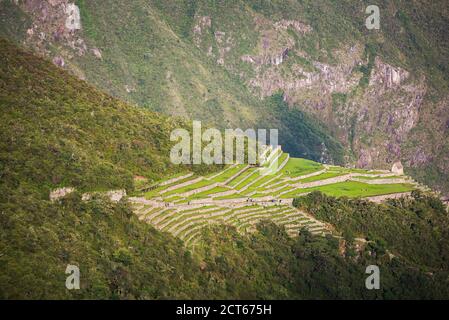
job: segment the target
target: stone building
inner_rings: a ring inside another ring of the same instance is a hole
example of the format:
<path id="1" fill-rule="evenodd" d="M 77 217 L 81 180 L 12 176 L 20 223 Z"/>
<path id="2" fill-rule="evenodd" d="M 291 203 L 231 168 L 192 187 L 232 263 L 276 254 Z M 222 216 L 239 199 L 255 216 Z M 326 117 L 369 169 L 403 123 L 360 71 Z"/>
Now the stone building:
<path id="1" fill-rule="evenodd" d="M 398 161 L 394 163 L 391 169 L 391 172 L 398 175 L 403 175 L 404 173 L 403 166 L 401 162 L 399 161 Z"/>

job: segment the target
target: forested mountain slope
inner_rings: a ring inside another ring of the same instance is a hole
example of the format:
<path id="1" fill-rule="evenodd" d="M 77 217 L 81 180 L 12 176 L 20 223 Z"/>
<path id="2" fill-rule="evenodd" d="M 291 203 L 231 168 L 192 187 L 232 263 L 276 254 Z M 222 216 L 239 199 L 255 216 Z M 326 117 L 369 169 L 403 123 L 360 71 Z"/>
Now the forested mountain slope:
<path id="1" fill-rule="evenodd" d="M 122 188 L 133 191 L 134 176 L 143 176 L 149 180 L 157 180 L 164 176 L 188 170 L 207 170 L 214 169 L 201 166 L 190 168 L 171 164 L 169 156 L 172 143 L 169 139 L 172 129 L 189 126 L 183 120 L 172 118 L 124 103 L 105 94 L 48 62 L 23 51 L 4 39 L 0 39 L 0 84 L 1 125 L 0 154 L 2 174 L 1 186 L 15 190 L 31 191 L 47 199 L 49 190 L 57 187 L 72 186 L 82 190 L 107 190 L 115 188 Z M 7 194 L 2 193 L 0 197 L 7 200 Z"/>
<path id="2" fill-rule="evenodd" d="M 188 251 L 180 240 L 138 221 L 126 199 L 116 203 L 100 195 L 88 200 L 82 200 L 80 192 L 113 188 L 133 189 L 134 174 L 154 179 L 185 169 L 172 166 L 168 159 L 170 129 L 186 123 L 131 106 L 104 94 L 48 62 L 23 51 L 5 40 L 0 40 L 0 104 L 1 112 L 0 142 L 0 299 L 57 299 L 94 298 L 114 299 L 211 298 L 230 299 L 293 298 L 447 298 L 447 256 L 431 260 L 432 275 L 426 265 L 417 260 L 418 267 L 401 258 L 390 258 L 380 240 L 353 254 L 354 247 L 349 243 L 344 254 L 337 238 L 315 237 L 304 230 L 299 237 L 291 238 L 284 229 L 269 223 L 262 223 L 254 234 L 240 234 L 233 227 L 219 226 L 203 231 L 205 245 L 200 253 Z M 429 230 L 428 221 L 447 221 L 447 215 L 438 200 L 417 199 L 400 211 L 426 220 L 413 227 L 417 234 L 429 234 L 438 230 Z M 365 267 L 370 264 L 382 265 L 382 290 L 368 291 L 365 287 Z M 80 268 L 80 290 L 67 290 L 65 269 L 70 264 Z M 57 186 L 75 186 L 78 190 L 58 202 L 49 202 L 48 191 Z M 427 240 L 429 256 L 435 257 L 446 240 L 435 237 Z M 356 234 L 364 227 L 350 224 Z M 401 252 L 407 257 L 415 257 L 415 252 Z M 426 216 L 412 210 L 417 207 L 425 211 Z M 445 233 L 447 223 L 438 226 Z M 200 167 L 194 170 L 206 173 L 205 168 Z"/>
<path id="3" fill-rule="evenodd" d="M 64 68 L 113 95 L 127 101 L 164 113 L 202 121 L 220 128 L 278 128 L 280 133 L 280 143 L 286 145 L 292 152 L 318 161 L 323 155 L 332 162 L 342 163 L 344 151 L 340 143 L 329 135 L 329 131 L 314 119 L 298 110 L 287 120 L 288 110 L 287 106 L 280 107 L 268 101 L 262 101 L 249 93 L 244 83 L 235 75 L 228 72 L 203 55 L 191 41 L 189 25 L 186 21 L 185 32 L 180 33 L 171 26 L 165 13 L 157 8 L 160 4 L 146 1 L 113 1 L 108 3 L 84 1 L 76 2 L 80 11 L 80 25 L 70 26 L 76 18 L 75 10 L 69 10 L 68 1 L 20 1 L 18 6 L 12 1 L 0 2 L 2 19 L 0 33 L 30 48 L 52 60 L 56 64 Z M 187 8 L 186 17 L 195 14 Z"/>

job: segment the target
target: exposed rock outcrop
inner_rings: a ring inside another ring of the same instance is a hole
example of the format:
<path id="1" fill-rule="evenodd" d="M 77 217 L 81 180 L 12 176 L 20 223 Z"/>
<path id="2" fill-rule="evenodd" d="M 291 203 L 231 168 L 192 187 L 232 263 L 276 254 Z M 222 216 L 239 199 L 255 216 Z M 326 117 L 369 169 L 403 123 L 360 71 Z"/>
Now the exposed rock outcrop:
<path id="1" fill-rule="evenodd" d="M 204 31 L 210 29 L 211 25 L 211 18 L 208 16 L 199 16 L 201 17 L 197 17 L 197 22 L 193 28 L 193 38 L 196 45 L 199 46 L 201 42 L 201 37 Z"/>
<path id="2" fill-rule="evenodd" d="M 313 28 L 301 21 L 284 19 L 273 21 L 263 15 L 254 14 L 254 29 L 259 35 L 256 45 L 251 52 L 239 56 L 239 61 L 228 60 L 229 53 L 233 46 L 227 46 L 227 39 L 230 31 L 225 29 L 216 30 L 212 37 L 206 38 L 211 25 L 211 18 L 207 16 L 198 17 L 193 31 L 197 42 L 213 40 L 211 44 L 203 47 L 207 55 L 215 58 L 219 64 L 234 72 L 236 63 L 245 64 L 244 68 L 252 67 L 249 73 L 239 72 L 239 76 L 245 81 L 255 94 L 262 98 L 269 96 L 279 91 L 283 92 L 284 101 L 291 105 L 296 105 L 320 118 L 355 155 L 355 162 L 358 167 L 369 168 L 377 167 L 390 168 L 392 163 L 403 156 L 403 143 L 407 140 L 412 129 L 416 127 L 420 118 L 420 112 L 427 89 L 425 79 L 417 77 L 401 67 L 392 65 L 379 56 L 373 56 L 362 43 L 344 44 L 332 53 L 333 61 L 325 59 L 318 61 L 302 50 L 297 41 L 308 34 L 314 32 Z M 429 160 L 425 153 L 416 151 L 415 162 L 425 162 Z M 359 90 L 362 81 L 367 83 L 363 90 Z M 214 54 L 215 47 L 219 48 L 218 55 Z"/>
<path id="3" fill-rule="evenodd" d="M 297 31 L 298 33 L 305 34 L 310 32 L 313 30 L 312 27 L 299 21 L 295 20 L 287 20 L 283 19 L 279 21 L 274 23 L 274 26 L 277 30 L 282 29 L 286 30 L 290 27 Z"/>
<path id="4" fill-rule="evenodd" d="M 291 65 L 291 74 L 285 74 L 285 71 L 281 71 L 275 68 L 271 68 L 262 70 L 257 65 L 278 65 L 285 61 L 290 52 L 294 55 L 298 55 L 299 53 L 289 48 L 284 48 L 279 54 L 263 56 L 243 56 L 241 60 L 256 64 L 256 76 L 248 80 L 249 86 L 259 90 L 261 97 L 269 96 L 280 90 L 283 91 L 287 102 L 293 104 L 301 101 L 301 104 L 309 105 L 313 109 L 323 109 L 319 107 L 324 98 L 328 100 L 327 95 L 337 92 L 342 93 L 348 92 L 356 86 L 360 79 L 360 75 L 353 72 L 356 65 L 356 58 L 350 65 L 338 65 L 334 66 L 316 61 L 312 62 L 313 70 L 306 70 L 303 66 L 296 64 Z M 320 99 L 316 101 L 305 99 L 304 90 L 315 90 L 320 92 Z"/>
<path id="5" fill-rule="evenodd" d="M 32 22 L 31 26 L 26 32 L 26 44 L 34 48 L 40 54 L 44 56 L 49 56 L 53 53 L 48 48 L 56 44 L 65 46 L 69 51 L 61 51 L 60 53 L 66 61 L 74 54 L 81 56 L 87 52 L 87 46 L 84 40 L 79 33 L 82 27 L 80 9 L 76 4 L 67 0 L 50 0 L 46 1 L 36 0 L 29 0 L 17 2 L 21 9 L 28 14 Z M 55 64 L 61 66 L 59 62 Z"/>
<path id="6" fill-rule="evenodd" d="M 56 65 L 60 67 L 64 67 L 65 66 L 65 62 L 63 58 L 61 56 L 57 56 L 53 58 L 52 62 Z"/>
<path id="7" fill-rule="evenodd" d="M 81 22 L 80 11 L 77 5 L 73 3 L 69 3 L 65 5 L 66 20 L 65 25 L 68 30 L 71 31 L 80 30 L 81 28 Z"/>
<path id="8" fill-rule="evenodd" d="M 93 48 L 92 51 L 92 52 L 96 58 L 101 59 L 102 59 L 102 55 L 101 51 L 97 48 Z"/>
<path id="9" fill-rule="evenodd" d="M 403 69 L 398 67 L 394 67 L 388 64 L 383 62 L 379 57 L 375 57 L 375 64 L 374 69 L 371 75 L 369 85 L 372 86 L 378 86 L 386 88 L 392 88 L 399 87 L 409 76 L 409 72 Z"/>

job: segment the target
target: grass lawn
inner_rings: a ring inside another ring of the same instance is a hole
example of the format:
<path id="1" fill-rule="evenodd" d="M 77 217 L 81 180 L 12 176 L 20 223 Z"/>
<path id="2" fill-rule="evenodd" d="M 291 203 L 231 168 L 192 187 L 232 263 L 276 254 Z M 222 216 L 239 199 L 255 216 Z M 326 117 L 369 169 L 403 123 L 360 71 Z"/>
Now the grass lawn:
<path id="1" fill-rule="evenodd" d="M 322 192 L 330 196 L 339 197 L 345 196 L 350 198 L 361 197 L 365 197 L 397 193 L 406 192 L 414 190 L 414 186 L 409 184 L 396 184 L 374 185 L 353 181 L 349 181 L 345 182 L 337 183 L 322 186 L 295 190 L 281 196 L 281 198 L 292 198 L 297 195 L 300 196 L 301 194 L 317 190 Z"/>
<path id="2" fill-rule="evenodd" d="M 236 165 L 235 167 L 229 168 L 227 169 L 229 170 L 223 170 L 219 175 L 214 178 L 211 179 L 212 181 L 222 183 L 220 182 L 224 182 L 231 177 L 236 174 L 246 166 L 245 164 L 240 164 L 242 165 Z M 212 176 L 214 175 L 209 175 Z"/>
<path id="3" fill-rule="evenodd" d="M 353 176 L 353 178 L 361 179 L 366 180 L 371 180 L 388 179 L 405 179 L 408 177 L 404 176 L 392 176 L 376 177 L 358 176 Z"/>
<path id="4" fill-rule="evenodd" d="M 284 153 L 279 157 L 278 162 L 279 166 L 280 165 L 287 159 L 288 155 L 288 153 Z"/>
<path id="5" fill-rule="evenodd" d="M 300 158 L 290 158 L 286 165 L 281 171 L 285 176 L 294 177 L 309 174 L 313 172 L 318 171 L 324 169 L 323 165 L 314 161 Z"/>
<path id="6" fill-rule="evenodd" d="M 271 183 L 260 188 L 259 188 L 258 192 L 260 190 L 265 191 L 274 189 L 282 187 L 289 184 L 291 182 L 285 181 L 284 181 L 281 179 L 277 180 L 276 180 Z"/>
<path id="7" fill-rule="evenodd" d="M 172 196 L 165 197 L 162 199 L 166 202 L 171 202 L 182 199 L 182 197 L 175 195 L 170 195 Z"/>
<path id="8" fill-rule="evenodd" d="M 283 162 L 287 159 L 288 155 L 287 153 L 282 153 L 278 159 L 276 160 L 278 161 L 272 161 L 269 166 L 264 166 L 265 175 L 276 174 L 279 172 L 280 167 Z"/>
<path id="9" fill-rule="evenodd" d="M 319 175 L 314 176 L 299 180 L 303 183 L 311 182 L 328 179 L 340 176 L 347 174 L 347 172 L 341 171 L 328 171 Z"/>
<path id="10" fill-rule="evenodd" d="M 249 168 L 249 169 L 245 171 L 237 177 L 230 182 L 229 185 L 233 187 L 235 186 L 239 183 L 257 170 L 259 169 L 257 168 Z"/>
<path id="11" fill-rule="evenodd" d="M 255 180 L 259 177 L 260 177 L 260 173 L 257 171 L 254 173 L 246 179 L 236 187 L 235 188 L 235 189 L 240 190 L 250 183 Z"/>
<path id="12" fill-rule="evenodd" d="M 266 197 L 271 195 L 269 194 L 255 193 L 255 194 L 251 196 L 247 196 L 250 198 L 261 198 Z"/>
<path id="13" fill-rule="evenodd" d="M 197 212 L 199 210 L 203 210 L 211 208 L 218 208 L 217 206 L 211 205 L 206 205 L 198 208 L 183 210 L 182 210 L 178 213 L 184 214 L 182 215 L 194 212 Z"/>
<path id="14" fill-rule="evenodd" d="M 276 177 L 274 176 L 276 175 L 266 175 L 261 178 L 247 189 L 253 191 L 255 190 L 261 185 L 266 182 Z M 261 175 L 257 176 L 260 177 L 260 176 Z"/>
<path id="15" fill-rule="evenodd" d="M 268 194 L 274 196 L 278 196 L 280 193 L 285 192 L 289 190 L 294 190 L 290 185 L 286 185 L 288 186 L 285 186 L 281 189 L 272 193 Z"/>
<path id="16" fill-rule="evenodd" d="M 175 194 L 182 194 L 182 193 L 197 189 L 205 186 L 210 185 L 214 183 L 213 181 L 206 180 L 202 180 L 200 181 L 195 183 L 191 185 L 189 185 L 176 189 L 169 191 L 163 194 L 164 198 L 165 197 Z"/>
<path id="17" fill-rule="evenodd" d="M 381 174 L 386 172 L 378 171 L 372 171 L 364 169 L 352 168 L 348 169 L 346 170 L 348 170 L 352 173 L 356 173 L 369 174 Z"/>
<path id="18" fill-rule="evenodd" d="M 288 154 L 286 153 L 282 153 L 279 157 L 277 161 L 277 166 L 279 166 L 285 161 L 288 156 Z M 270 164 L 269 169 L 278 169 L 276 168 L 275 167 L 276 161 L 272 161 Z M 278 156 L 273 157 L 275 158 Z"/>
<path id="19" fill-rule="evenodd" d="M 190 177 L 177 181 L 167 185 L 161 186 L 147 192 L 145 192 L 144 197 L 148 199 L 159 196 L 159 193 L 164 190 L 174 185 L 180 184 L 190 180 L 196 179 L 198 177 L 196 176 L 190 176 Z M 170 179 L 173 178 L 172 176 Z"/>
<path id="20" fill-rule="evenodd" d="M 208 190 L 204 191 L 196 194 L 194 194 L 186 198 L 187 201 L 196 199 L 209 198 L 207 197 L 216 193 L 220 193 L 222 192 L 229 191 L 230 189 L 224 187 L 218 186 Z"/>
<path id="21" fill-rule="evenodd" d="M 248 198 L 248 197 L 238 193 L 234 193 L 236 194 L 226 195 L 228 196 L 217 197 L 213 199 L 215 200 L 220 200 L 233 199 L 244 198 Z"/>

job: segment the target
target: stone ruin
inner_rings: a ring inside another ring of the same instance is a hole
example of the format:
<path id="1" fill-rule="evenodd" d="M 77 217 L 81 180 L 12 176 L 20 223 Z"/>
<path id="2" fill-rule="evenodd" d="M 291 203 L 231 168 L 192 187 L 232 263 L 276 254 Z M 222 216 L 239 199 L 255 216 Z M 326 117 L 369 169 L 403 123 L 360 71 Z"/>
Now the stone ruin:
<path id="1" fill-rule="evenodd" d="M 51 191 L 49 196 L 50 200 L 51 201 L 53 202 L 62 198 L 75 191 L 75 188 L 67 187 L 63 187 L 65 188 L 59 188 L 52 191 Z"/>
<path id="2" fill-rule="evenodd" d="M 82 194 L 82 201 L 87 201 L 91 200 L 93 196 L 97 194 L 100 195 L 104 195 L 109 198 L 112 202 L 119 202 L 122 198 L 126 196 L 126 190 L 109 190 L 111 191 L 102 192 L 98 192 L 86 193 Z M 72 187 L 63 187 L 65 188 L 60 188 L 50 191 L 49 198 L 51 202 L 54 202 L 65 197 L 70 194 L 74 192 L 76 189 Z"/>
<path id="3" fill-rule="evenodd" d="M 402 169 L 404 169 L 402 163 L 399 161 L 398 161 L 394 163 L 391 169 L 391 172 L 398 175 L 402 175 L 404 174 L 404 170 Z"/>

